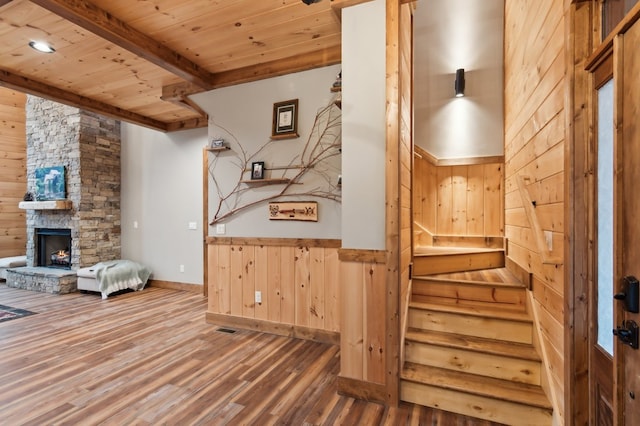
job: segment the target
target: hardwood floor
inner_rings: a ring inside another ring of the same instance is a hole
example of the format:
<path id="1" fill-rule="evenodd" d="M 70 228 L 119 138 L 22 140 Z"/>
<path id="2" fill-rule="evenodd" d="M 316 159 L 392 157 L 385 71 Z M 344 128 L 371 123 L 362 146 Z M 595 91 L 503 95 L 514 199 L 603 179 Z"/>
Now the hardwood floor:
<path id="1" fill-rule="evenodd" d="M 55 424 L 86 425 L 202 425 L 241 424 L 334 425 L 496 425 L 488 422 L 408 404 L 395 408 L 348 398 L 336 394 L 336 379 L 339 369 L 339 347 L 248 331 L 224 332 L 214 325 L 205 323 L 206 298 L 192 293 L 151 287 L 139 293 L 125 293 L 102 301 L 99 295 L 85 294 L 53 295 L 9 288 L 0 283 L 0 304 L 33 311 L 38 314 L 0 323 L 0 425 L 44 425 Z"/>

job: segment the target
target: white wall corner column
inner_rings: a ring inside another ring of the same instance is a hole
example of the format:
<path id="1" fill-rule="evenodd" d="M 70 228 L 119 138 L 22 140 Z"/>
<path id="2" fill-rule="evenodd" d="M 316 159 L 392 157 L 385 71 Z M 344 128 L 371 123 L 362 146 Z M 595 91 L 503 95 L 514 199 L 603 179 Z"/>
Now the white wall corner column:
<path id="1" fill-rule="evenodd" d="M 342 212 L 342 248 L 385 250 L 385 108 L 386 104 L 385 81 L 386 52 L 385 27 L 385 0 L 376 0 L 343 9 L 342 14 L 342 190 L 343 197 Z"/>

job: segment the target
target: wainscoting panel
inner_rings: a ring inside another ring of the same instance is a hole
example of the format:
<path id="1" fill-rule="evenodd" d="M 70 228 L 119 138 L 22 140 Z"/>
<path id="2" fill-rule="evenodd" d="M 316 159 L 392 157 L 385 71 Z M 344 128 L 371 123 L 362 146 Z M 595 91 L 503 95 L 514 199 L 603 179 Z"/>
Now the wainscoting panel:
<path id="1" fill-rule="evenodd" d="M 208 313 L 251 319 L 301 327 L 307 329 L 335 332 L 340 332 L 339 287 L 339 271 L 338 248 L 341 241 L 327 240 L 252 239 L 224 239 L 208 238 Z M 260 301 L 256 302 L 259 291 Z"/>

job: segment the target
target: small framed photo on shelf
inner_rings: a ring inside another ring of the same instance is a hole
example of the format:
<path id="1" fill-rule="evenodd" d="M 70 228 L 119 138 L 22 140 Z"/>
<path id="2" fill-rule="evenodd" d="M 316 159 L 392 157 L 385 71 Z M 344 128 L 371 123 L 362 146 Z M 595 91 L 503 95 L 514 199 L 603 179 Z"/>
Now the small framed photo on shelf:
<path id="1" fill-rule="evenodd" d="M 251 172 L 251 179 L 254 180 L 259 180 L 264 179 L 265 173 L 265 171 L 264 162 L 254 162 L 252 163 Z"/>
<path id="2" fill-rule="evenodd" d="M 218 148 L 223 148 L 225 147 L 225 143 L 224 139 L 220 138 L 213 138 L 215 139 L 211 139 L 209 143 L 209 148 L 213 148 L 211 149 Z"/>
<path id="3" fill-rule="evenodd" d="M 282 139 L 295 138 L 299 137 L 297 130 L 298 106 L 298 99 L 291 100 L 275 103 L 273 107 L 273 123 L 271 139 Z"/>

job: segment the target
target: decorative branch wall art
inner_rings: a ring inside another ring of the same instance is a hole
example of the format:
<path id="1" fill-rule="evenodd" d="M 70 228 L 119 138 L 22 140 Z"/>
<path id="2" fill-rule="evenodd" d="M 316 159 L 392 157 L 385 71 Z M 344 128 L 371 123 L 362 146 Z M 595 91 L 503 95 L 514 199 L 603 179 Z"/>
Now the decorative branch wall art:
<path id="1" fill-rule="evenodd" d="M 321 108 L 317 113 L 309 136 L 304 144 L 299 144 L 299 151 L 290 155 L 287 160 L 282 160 L 282 155 L 273 153 L 284 147 L 277 144 L 290 143 L 287 148 L 295 147 L 296 141 L 283 141 L 270 139 L 265 143 L 257 147 L 254 152 L 249 152 L 233 133 L 212 120 L 211 124 L 218 131 L 226 133 L 225 140 L 231 149 L 220 153 L 209 154 L 208 172 L 209 176 L 211 225 L 224 221 L 239 212 L 262 204 L 289 197 L 293 201 L 300 199 L 318 198 L 341 202 L 341 192 L 336 179 L 341 173 L 341 110 L 332 102 Z M 258 187 L 250 183 L 255 171 L 256 164 L 262 162 L 262 180 L 252 180 L 265 184 Z"/>

